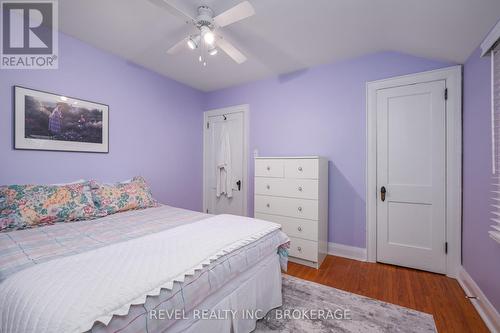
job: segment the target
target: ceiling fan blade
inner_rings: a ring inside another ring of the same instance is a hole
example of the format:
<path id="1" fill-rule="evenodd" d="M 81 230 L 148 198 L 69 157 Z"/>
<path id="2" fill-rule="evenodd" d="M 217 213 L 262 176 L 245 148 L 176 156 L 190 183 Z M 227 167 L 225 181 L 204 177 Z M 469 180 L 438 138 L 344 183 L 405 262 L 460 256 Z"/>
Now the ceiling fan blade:
<path id="1" fill-rule="evenodd" d="M 180 52 L 186 45 L 187 38 L 185 38 L 175 44 L 167 50 L 167 53 L 170 55 L 174 55 Z"/>
<path id="2" fill-rule="evenodd" d="M 255 14 L 255 10 L 249 1 L 244 1 L 239 4 L 231 8 L 220 14 L 214 18 L 215 23 L 220 27 L 223 27 L 244 19 L 251 16 Z"/>
<path id="3" fill-rule="evenodd" d="M 180 18 L 188 23 L 193 22 L 194 18 L 190 14 L 174 5 L 168 0 L 148 0 L 156 5 L 164 8 L 167 10 L 172 14 Z"/>
<path id="4" fill-rule="evenodd" d="M 247 59 L 245 55 L 242 53 L 229 42 L 226 40 L 221 36 L 219 36 L 219 38 L 217 42 L 217 46 L 223 51 L 237 63 L 240 64 L 244 63 Z"/>

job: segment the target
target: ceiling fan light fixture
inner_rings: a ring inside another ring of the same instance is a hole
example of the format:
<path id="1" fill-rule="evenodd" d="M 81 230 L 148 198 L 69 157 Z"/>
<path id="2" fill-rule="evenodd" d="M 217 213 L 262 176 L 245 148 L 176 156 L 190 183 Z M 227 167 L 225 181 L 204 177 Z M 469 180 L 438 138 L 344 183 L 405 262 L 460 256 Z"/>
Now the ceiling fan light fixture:
<path id="1" fill-rule="evenodd" d="M 206 44 L 211 45 L 215 42 L 215 37 L 214 33 L 210 30 L 210 28 L 206 26 L 202 26 L 201 29 L 201 34 Z"/>
<path id="2" fill-rule="evenodd" d="M 181 9 L 172 4 L 173 0 L 161 0 L 164 6 L 181 16 L 185 22 L 191 25 L 199 31 L 191 33 L 173 45 L 167 50 L 167 54 L 174 55 L 180 52 L 187 44 L 190 49 L 194 50 L 198 49 L 198 59 L 201 65 L 208 66 L 208 56 L 215 56 L 220 51 L 228 55 L 234 61 L 238 64 L 241 64 L 247 60 L 246 56 L 220 34 L 219 31 L 222 28 L 245 19 L 254 15 L 256 11 L 248 0 L 238 0 L 240 3 L 215 16 L 213 11 L 207 4 L 202 4 L 197 7 L 197 15 L 193 17 Z M 199 1 L 204 3 L 207 1 Z"/>
<path id="3" fill-rule="evenodd" d="M 218 51 L 216 47 L 214 47 L 210 49 L 209 48 L 208 53 L 209 55 L 214 56 L 218 53 Z"/>
<path id="4" fill-rule="evenodd" d="M 196 45 L 192 39 L 188 39 L 187 44 L 190 49 L 194 50 L 196 47 Z"/>
<path id="5" fill-rule="evenodd" d="M 215 40 L 215 36 L 214 36 L 213 32 L 210 31 L 208 32 L 204 35 L 204 40 L 207 44 L 211 45 L 213 44 Z"/>
<path id="6" fill-rule="evenodd" d="M 187 41 L 187 44 L 189 48 L 193 50 L 197 48 L 199 44 L 200 38 L 200 36 L 190 36 Z"/>

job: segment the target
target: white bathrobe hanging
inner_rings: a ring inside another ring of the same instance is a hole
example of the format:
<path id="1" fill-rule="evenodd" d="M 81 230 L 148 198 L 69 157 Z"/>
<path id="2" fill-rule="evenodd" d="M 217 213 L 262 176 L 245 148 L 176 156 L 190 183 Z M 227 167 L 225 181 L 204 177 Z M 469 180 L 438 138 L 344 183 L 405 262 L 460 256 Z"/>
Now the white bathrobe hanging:
<path id="1" fill-rule="evenodd" d="M 223 124 L 221 130 L 221 135 L 216 156 L 216 196 L 219 197 L 224 193 L 228 198 L 232 198 L 232 174 L 231 155 L 231 151 L 229 133 L 227 129 L 225 124 Z"/>

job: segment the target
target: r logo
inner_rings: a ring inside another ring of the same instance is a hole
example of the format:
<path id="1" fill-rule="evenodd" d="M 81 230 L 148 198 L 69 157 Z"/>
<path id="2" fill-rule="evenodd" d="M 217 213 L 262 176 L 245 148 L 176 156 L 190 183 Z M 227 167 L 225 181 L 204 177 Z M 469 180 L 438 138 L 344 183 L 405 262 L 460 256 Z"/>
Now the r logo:
<path id="1" fill-rule="evenodd" d="M 2 46 L 4 55 L 10 54 L 11 55 L 29 54 L 34 55 L 52 54 L 54 41 L 53 34 L 53 8 L 54 4 L 50 2 L 2 2 Z"/>

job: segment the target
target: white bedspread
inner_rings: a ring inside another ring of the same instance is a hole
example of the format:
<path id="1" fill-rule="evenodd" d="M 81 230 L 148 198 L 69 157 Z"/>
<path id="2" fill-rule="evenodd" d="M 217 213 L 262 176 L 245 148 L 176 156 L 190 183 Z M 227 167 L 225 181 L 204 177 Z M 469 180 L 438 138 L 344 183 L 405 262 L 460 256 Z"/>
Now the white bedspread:
<path id="1" fill-rule="evenodd" d="M 89 330 L 96 320 L 106 324 L 110 321 L 113 315 L 125 315 L 132 304 L 143 304 L 148 295 L 158 295 L 162 288 L 171 289 L 174 281 L 183 281 L 185 276 L 194 274 L 194 271 L 220 257 L 278 229 L 279 225 L 265 221 L 229 215 L 221 215 L 157 233 L 70 256 L 52 260 L 26 269 L 12 275 L 0 284 L 0 332 L 79 332 Z"/>

